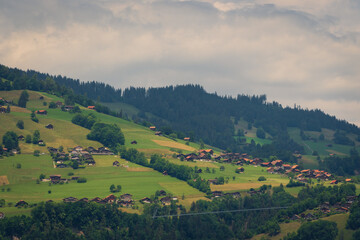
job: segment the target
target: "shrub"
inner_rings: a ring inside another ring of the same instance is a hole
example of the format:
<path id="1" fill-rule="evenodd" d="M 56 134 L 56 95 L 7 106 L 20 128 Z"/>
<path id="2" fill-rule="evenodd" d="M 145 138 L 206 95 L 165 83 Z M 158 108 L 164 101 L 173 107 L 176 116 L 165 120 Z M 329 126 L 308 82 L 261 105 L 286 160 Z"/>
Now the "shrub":
<path id="1" fill-rule="evenodd" d="M 266 181 L 266 178 L 264 176 L 260 176 L 258 179 L 258 181 Z"/>
<path id="2" fill-rule="evenodd" d="M 81 177 L 77 179 L 77 183 L 86 183 L 87 181 L 87 179 L 85 177 Z"/>
<path id="3" fill-rule="evenodd" d="M 33 155 L 36 156 L 40 156 L 40 151 L 38 150 L 34 150 L 34 151 Z"/>
<path id="4" fill-rule="evenodd" d="M 24 122 L 21 120 L 19 120 L 16 125 L 19 129 L 24 129 Z"/>

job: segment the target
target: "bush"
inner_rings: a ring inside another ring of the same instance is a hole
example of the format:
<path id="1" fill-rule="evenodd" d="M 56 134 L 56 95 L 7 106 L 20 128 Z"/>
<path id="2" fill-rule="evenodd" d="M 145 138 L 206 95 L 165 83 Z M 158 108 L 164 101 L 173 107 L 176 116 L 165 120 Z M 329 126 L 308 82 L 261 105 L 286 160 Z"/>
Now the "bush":
<path id="1" fill-rule="evenodd" d="M 260 176 L 258 179 L 258 181 L 266 181 L 266 178 L 264 176 Z"/>
<path id="2" fill-rule="evenodd" d="M 40 151 L 38 150 L 34 150 L 34 151 L 33 155 L 36 156 L 40 156 Z"/>
<path id="3" fill-rule="evenodd" d="M 25 140 L 26 143 L 31 143 L 32 141 L 31 135 L 26 135 Z"/>
<path id="4" fill-rule="evenodd" d="M 81 177 L 77 179 L 77 183 L 86 183 L 87 181 L 87 179 L 85 177 Z"/>
<path id="5" fill-rule="evenodd" d="M 16 125 L 19 129 L 24 129 L 24 122 L 21 120 L 19 120 Z"/>
<path id="6" fill-rule="evenodd" d="M 301 186 L 305 186 L 305 183 L 293 181 L 294 180 L 290 180 L 290 182 L 285 186 L 288 188 Z"/>
<path id="7" fill-rule="evenodd" d="M 53 109 L 58 107 L 57 106 L 55 102 L 50 102 L 49 104 L 49 108 Z"/>
<path id="8" fill-rule="evenodd" d="M 22 167 L 20 163 L 17 163 L 16 166 L 16 168 L 21 169 L 21 167 Z"/>

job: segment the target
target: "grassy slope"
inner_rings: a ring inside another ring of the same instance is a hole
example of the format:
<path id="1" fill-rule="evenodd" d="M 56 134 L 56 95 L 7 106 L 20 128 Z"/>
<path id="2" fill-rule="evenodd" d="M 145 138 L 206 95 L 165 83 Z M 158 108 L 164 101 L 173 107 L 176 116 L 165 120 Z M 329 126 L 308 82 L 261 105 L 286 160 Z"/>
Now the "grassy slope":
<path id="1" fill-rule="evenodd" d="M 191 187 L 184 182 L 168 176 L 164 176 L 156 171 L 130 163 L 123 164 L 130 167 L 113 168 L 111 163 L 115 160 L 115 156 L 96 156 L 95 159 L 98 164 L 94 167 L 76 170 L 70 169 L 54 169 L 46 148 L 21 142 L 20 146 L 23 154 L 12 157 L 0 159 L 0 176 L 7 176 L 10 184 L 6 186 L 4 192 L 0 191 L 0 197 L 11 203 L 22 199 L 32 202 L 42 201 L 50 199 L 57 200 L 70 196 L 79 197 L 104 197 L 110 193 L 108 189 L 111 184 L 120 184 L 123 188 L 122 193 L 127 192 L 133 194 L 136 200 L 154 194 L 156 190 L 163 189 L 179 197 L 185 195 L 184 203 L 203 198 L 204 194 Z M 103 146 L 99 143 L 87 140 L 86 136 L 89 130 L 71 123 L 72 114 L 56 109 L 48 109 L 47 106 L 43 106 L 43 102 L 57 101 L 62 99 L 48 94 L 29 91 L 30 99 L 27 106 L 31 110 L 45 109 L 49 112 L 47 116 L 37 116 L 40 120 L 38 124 L 30 120 L 30 111 L 25 109 L 13 107 L 11 114 L 1 114 L 0 136 L 11 130 L 23 135 L 32 134 L 36 129 L 40 130 L 41 136 L 48 146 L 57 147 L 61 145 L 65 147 L 73 147 L 77 145 L 98 147 Z M 172 154 L 169 149 L 172 143 L 176 143 L 177 148 L 189 149 L 181 139 L 177 142 L 163 137 L 155 136 L 153 131 L 125 120 L 102 114 L 87 109 L 83 109 L 85 113 L 93 113 L 103 122 L 119 125 L 124 133 L 127 147 L 133 147 L 151 154 L 155 152 Z M 83 185 L 73 182 L 68 184 L 51 186 L 47 183 L 36 184 L 36 180 L 42 172 L 47 175 L 60 174 L 65 177 L 71 171 L 77 176 L 85 176 L 89 181 Z M 13 91 L 9 92 L 0 92 L 0 96 L 10 100 L 17 100 L 21 91 Z M 46 153 L 38 158 L 31 155 L 36 148 Z M 24 121 L 25 129 L 21 130 L 16 127 L 16 122 L 20 119 Z M 54 130 L 49 130 L 44 127 L 51 122 L 54 126 Z M 159 140 L 169 143 L 160 145 L 152 140 Z M 190 143 L 194 150 L 199 148 L 198 144 Z M 137 140 L 137 145 L 130 145 L 131 140 Z M 22 165 L 21 169 L 14 168 L 18 162 Z M 45 100 L 40 100 L 39 96 L 44 96 Z M 10 213 L 13 208 L 9 208 Z M 11 191 L 7 192 L 8 187 Z M 49 189 L 52 193 L 48 194 Z"/>
<path id="2" fill-rule="evenodd" d="M 349 216 L 348 212 L 347 214 L 338 214 L 327 217 L 322 218 L 322 220 L 332 221 L 337 223 L 338 230 L 339 230 L 338 234 L 336 238 L 337 240 L 344 239 L 352 239 L 352 234 L 355 232 L 352 230 L 346 229 L 346 222 Z M 254 240 L 261 239 L 262 237 L 266 237 L 266 239 L 277 240 L 281 239 L 289 233 L 294 232 L 298 231 L 297 230 L 301 225 L 302 224 L 298 221 L 293 221 L 289 223 L 284 223 L 280 224 L 281 229 L 281 233 L 275 236 L 271 237 L 270 237 L 265 234 L 261 234 L 257 235 L 252 238 Z"/>

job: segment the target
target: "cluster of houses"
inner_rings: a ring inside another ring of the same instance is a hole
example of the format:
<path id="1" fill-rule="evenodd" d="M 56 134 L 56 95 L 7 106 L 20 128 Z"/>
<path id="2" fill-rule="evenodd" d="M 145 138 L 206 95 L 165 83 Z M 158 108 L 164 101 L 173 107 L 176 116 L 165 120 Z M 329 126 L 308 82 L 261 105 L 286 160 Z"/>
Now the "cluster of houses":
<path id="1" fill-rule="evenodd" d="M 68 197 L 63 199 L 63 202 L 68 203 L 79 202 L 77 201 L 84 202 L 93 202 L 103 204 L 119 204 L 120 206 L 127 207 L 132 207 L 134 203 L 134 200 L 132 199 L 132 195 L 127 193 L 122 195 L 118 198 L 112 194 L 111 194 L 104 198 L 94 197 L 96 198 L 90 199 L 86 198 L 78 199 L 74 197 Z"/>
<path id="2" fill-rule="evenodd" d="M 187 161 L 209 161 L 211 160 L 214 153 L 212 149 L 201 149 L 198 154 L 194 153 L 184 154 L 178 154 L 177 157 L 179 159 Z"/>
<path id="3" fill-rule="evenodd" d="M 212 191 L 211 193 L 211 197 L 212 199 L 217 198 L 228 196 L 232 196 L 234 198 L 240 198 L 241 196 L 240 192 L 225 193 L 221 191 Z"/>
<path id="4" fill-rule="evenodd" d="M 65 179 L 67 178 L 62 178 L 62 176 L 60 175 L 50 175 L 49 178 L 45 178 L 41 180 L 44 182 L 51 182 L 53 184 L 65 183 L 70 181 L 74 181 L 78 180 L 79 177 L 75 176 L 70 177 L 72 178 Z"/>
<path id="5" fill-rule="evenodd" d="M 136 201 L 132 199 L 132 194 L 125 193 L 119 197 L 118 198 L 112 194 L 102 199 L 103 198 L 96 197 L 92 199 L 85 198 L 79 199 L 78 199 L 74 197 L 68 197 L 63 199 L 63 202 L 79 202 L 77 201 L 86 202 L 94 202 L 102 204 L 117 204 L 121 206 L 122 207 L 130 208 L 134 206 L 135 202 Z M 162 189 L 159 196 L 163 196 L 159 201 L 165 206 L 171 205 L 171 202 L 179 200 L 175 197 L 166 196 L 166 192 Z M 146 197 L 143 198 L 138 201 L 143 204 L 149 204 L 153 202 L 150 198 Z"/>
<path id="6" fill-rule="evenodd" d="M 349 212 L 350 209 L 353 204 L 357 199 L 359 197 L 355 196 L 347 196 L 345 202 L 340 203 L 340 202 L 336 203 L 332 206 L 329 202 L 325 202 L 322 204 L 311 213 L 307 213 L 307 214 L 303 213 L 299 215 L 294 215 L 289 219 L 292 220 L 299 220 L 303 219 L 309 221 L 317 219 L 320 217 L 327 216 L 331 214 L 345 213 Z"/>
<path id="7" fill-rule="evenodd" d="M 61 152 L 57 148 L 49 147 L 48 146 L 48 150 L 53 158 L 58 168 L 64 168 L 68 167 L 70 163 L 76 161 L 80 165 L 87 165 L 92 166 L 96 163 L 93 157 L 93 155 L 113 155 L 114 153 L 107 148 L 105 147 L 101 147 L 97 149 L 93 148 L 94 147 L 89 147 L 85 149 L 84 148 L 80 146 L 76 146 L 69 151 L 69 153 Z"/>
<path id="8" fill-rule="evenodd" d="M 155 135 L 160 136 L 162 136 L 162 132 L 160 131 L 156 131 L 156 127 L 154 126 L 150 126 L 149 129 L 155 132 Z"/>

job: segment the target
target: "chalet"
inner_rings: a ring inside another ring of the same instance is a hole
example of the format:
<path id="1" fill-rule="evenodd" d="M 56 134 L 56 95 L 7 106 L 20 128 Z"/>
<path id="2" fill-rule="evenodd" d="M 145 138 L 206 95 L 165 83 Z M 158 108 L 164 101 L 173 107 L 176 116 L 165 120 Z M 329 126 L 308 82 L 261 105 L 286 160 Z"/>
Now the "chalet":
<path id="1" fill-rule="evenodd" d="M 7 112 L 7 108 L 3 106 L 0 106 L 0 113 L 6 113 Z"/>
<path id="2" fill-rule="evenodd" d="M 39 140 L 38 143 L 38 145 L 45 145 L 44 141 L 43 140 Z"/>
<path id="3" fill-rule="evenodd" d="M 41 115 L 47 115 L 47 111 L 45 110 L 38 110 L 34 113 Z"/>
<path id="4" fill-rule="evenodd" d="M 243 167 L 239 167 L 238 169 L 237 167 L 237 171 L 241 173 L 244 172 L 245 169 Z"/>
<path id="5" fill-rule="evenodd" d="M 132 199 L 132 195 L 130 194 L 124 194 L 120 196 L 120 200 L 119 202 L 121 206 L 126 207 L 131 207 L 133 205 L 134 201 Z"/>
<path id="6" fill-rule="evenodd" d="M 276 166 L 282 166 L 283 162 L 282 160 L 275 160 L 271 162 L 271 165 Z"/>
<path id="7" fill-rule="evenodd" d="M 90 202 L 94 202 L 99 203 L 101 200 L 101 198 L 97 197 L 94 198 L 90 200 Z"/>
<path id="8" fill-rule="evenodd" d="M 48 129 L 53 129 L 55 127 L 51 124 L 49 124 L 44 127 Z"/>
<path id="9" fill-rule="evenodd" d="M 209 184 L 217 184 L 217 179 L 208 179 Z"/>
<path id="10" fill-rule="evenodd" d="M 74 109 L 74 106 L 71 106 L 67 105 L 66 107 L 65 105 L 63 109 L 66 111 L 70 111 Z"/>
<path id="11" fill-rule="evenodd" d="M 309 213 L 305 215 L 305 214 L 300 215 L 305 219 L 310 221 L 311 220 L 317 219 L 316 218 L 313 214 Z"/>
<path id="12" fill-rule="evenodd" d="M 90 147 L 87 148 L 87 151 L 91 153 L 92 151 L 97 150 L 95 148 L 90 146 Z"/>
<path id="13" fill-rule="evenodd" d="M 124 194 L 120 196 L 120 200 L 123 201 L 132 201 L 132 195 L 130 194 Z"/>
<path id="14" fill-rule="evenodd" d="M 50 147 L 46 148 L 48 149 L 49 153 L 55 154 L 59 151 L 58 150 L 57 148 Z"/>
<path id="15" fill-rule="evenodd" d="M 0 219 L 4 219 L 5 218 L 5 214 L 2 212 L 0 212 Z"/>
<path id="16" fill-rule="evenodd" d="M 350 210 L 348 208 L 344 207 L 340 207 L 335 210 L 338 212 L 342 213 L 346 213 Z"/>
<path id="17" fill-rule="evenodd" d="M 58 101 L 55 103 L 57 107 L 60 107 L 64 104 L 60 101 Z"/>
<path id="18" fill-rule="evenodd" d="M 113 164 L 114 167 L 119 167 L 120 165 L 119 161 L 114 161 Z"/>
<path id="19" fill-rule="evenodd" d="M 190 141 L 190 137 L 186 137 L 185 136 L 184 141 Z"/>
<path id="20" fill-rule="evenodd" d="M 291 169 L 291 165 L 287 164 L 283 164 L 283 168 L 286 170 L 287 170 Z"/>
<path id="21" fill-rule="evenodd" d="M 25 136 L 22 135 L 18 136 L 18 140 L 21 141 L 25 140 L 24 139 L 24 137 Z"/>
<path id="22" fill-rule="evenodd" d="M 77 198 L 73 197 L 66 197 L 68 198 L 64 198 L 63 201 L 65 203 L 71 203 L 76 202 L 79 200 Z"/>
<path id="23" fill-rule="evenodd" d="M 49 178 L 50 176 L 50 180 L 52 183 L 56 183 L 60 182 L 61 178 L 61 175 L 50 175 Z"/>
<path id="24" fill-rule="evenodd" d="M 234 198 L 240 198 L 241 196 L 240 192 L 235 192 L 231 193 L 225 193 L 225 196 L 232 196 Z"/>
<path id="25" fill-rule="evenodd" d="M 73 148 L 73 151 L 82 151 L 83 149 L 83 147 L 81 146 L 77 146 Z"/>
<path id="26" fill-rule="evenodd" d="M 137 144 L 137 141 L 135 140 L 130 143 L 132 144 Z"/>
<path id="27" fill-rule="evenodd" d="M 110 195 L 104 198 L 103 201 L 105 201 L 107 203 L 114 203 L 116 199 L 116 197 L 112 194 L 110 194 Z"/>
<path id="28" fill-rule="evenodd" d="M 159 191 L 159 196 L 166 196 L 166 191 L 162 190 Z"/>
<path id="29" fill-rule="evenodd" d="M 88 106 L 87 108 L 91 110 L 95 110 L 95 106 Z"/>
<path id="30" fill-rule="evenodd" d="M 213 153 L 214 153 L 212 149 L 204 149 L 199 151 L 201 152 L 199 153 L 204 153 L 208 154 L 213 155 Z"/>
<path id="31" fill-rule="evenodd" d="M 252 163 L 255 165 L 259 165 L 264 161 L 262 159 L 258 158 L 254 158 Z"/>
<path id="32" fill-rule="evenodd" d="M 15 204 L 15 207 L 19 207 L 17 208 L 28 206 L 29 205 L 26 201 L 22 200 L 21 200 Z"/>
<path id="33" fill-rule="evenodd" d="M 301 217 L 295 214 L 295 215 L 290 218 L 290 220 L 297 220 L 301 219 Z"/>
<path id="34" fill-rule="evenodd" d="M 268 167 L 272 164 L 269 162 L 264 162 L 260 164 L 262 167 Z"/>
<path id="35" fill-rule="evenodd" d="M 82 202 L 89 202 L 89 199 L 87 198 L 83 198 L 78 201 Z"/>
<path id="36" fill-rule="evenodd" d="M 150 126 L 149 129 L 153 131 L 157 130 L 156 129 L 156 127 L 154 126 Z"/>
<path id="37" fill-rule="evenodd" d="M 171 204 L 171 198 L 169 197 L 164 197 L 160 199 L 160 201 L 163 205 L 167 206 Z"/>
<path id="38" fill-rule="evenodd" d="M 139 201 L 144 204 L 144 203 L 148 203 L 148 204 L 152 203 L 151 199 L 147 197 L 145 197 Z"/>
<path id="39" fill-rule="evenodd" d="M 334 180 L 329 183 L 331 184 L 338 184 L 339 181 L 338 180 Z"/>
<path id="40" fill-rule="evenodd" d="M 222 191 L 213 191 L 212 193 L 213 197 L 217 198 L 218 197 L 222 197 L 224 195 Z"/>
<path id="41" fill-rule="evenodd" d="M 329 206 L 329 205 L 324 204 L 322 205 L 321 205 L 319 209 L 320 209 L 320 211 L 326 214 L 331 212 Z"/>
<path id="42" fill-rule="evenodd" d="M 162 174 L 165 176 L 169 175 L 168 174 L 168 173 L 165 169 L 165 172 L 164 170 Z"/>
<path id="43" fill-rule="evenodd" d="M 267 170 L 267 172 L 272 173 L 276 172 L 275 171 L 273 167 L 268 167 Z"/>
<path id="44" fill-rule="evenodd" d="M 160 136 L 162 135 L 162 132 L 161 131 L 157 131 L 156 130 L 155 135 Z"/>
<path id="45" fill-rule="evenodd" d="M 346 183 L 351 182 L 352 182 L 352 179 L 345 179 L 345 181 Z"/>
<path id="46" fill-rule="evenodd" d="M 69 167 L 65 164 L 61 163 L 55 166 L 58 168 L 65 168 Z"/>

